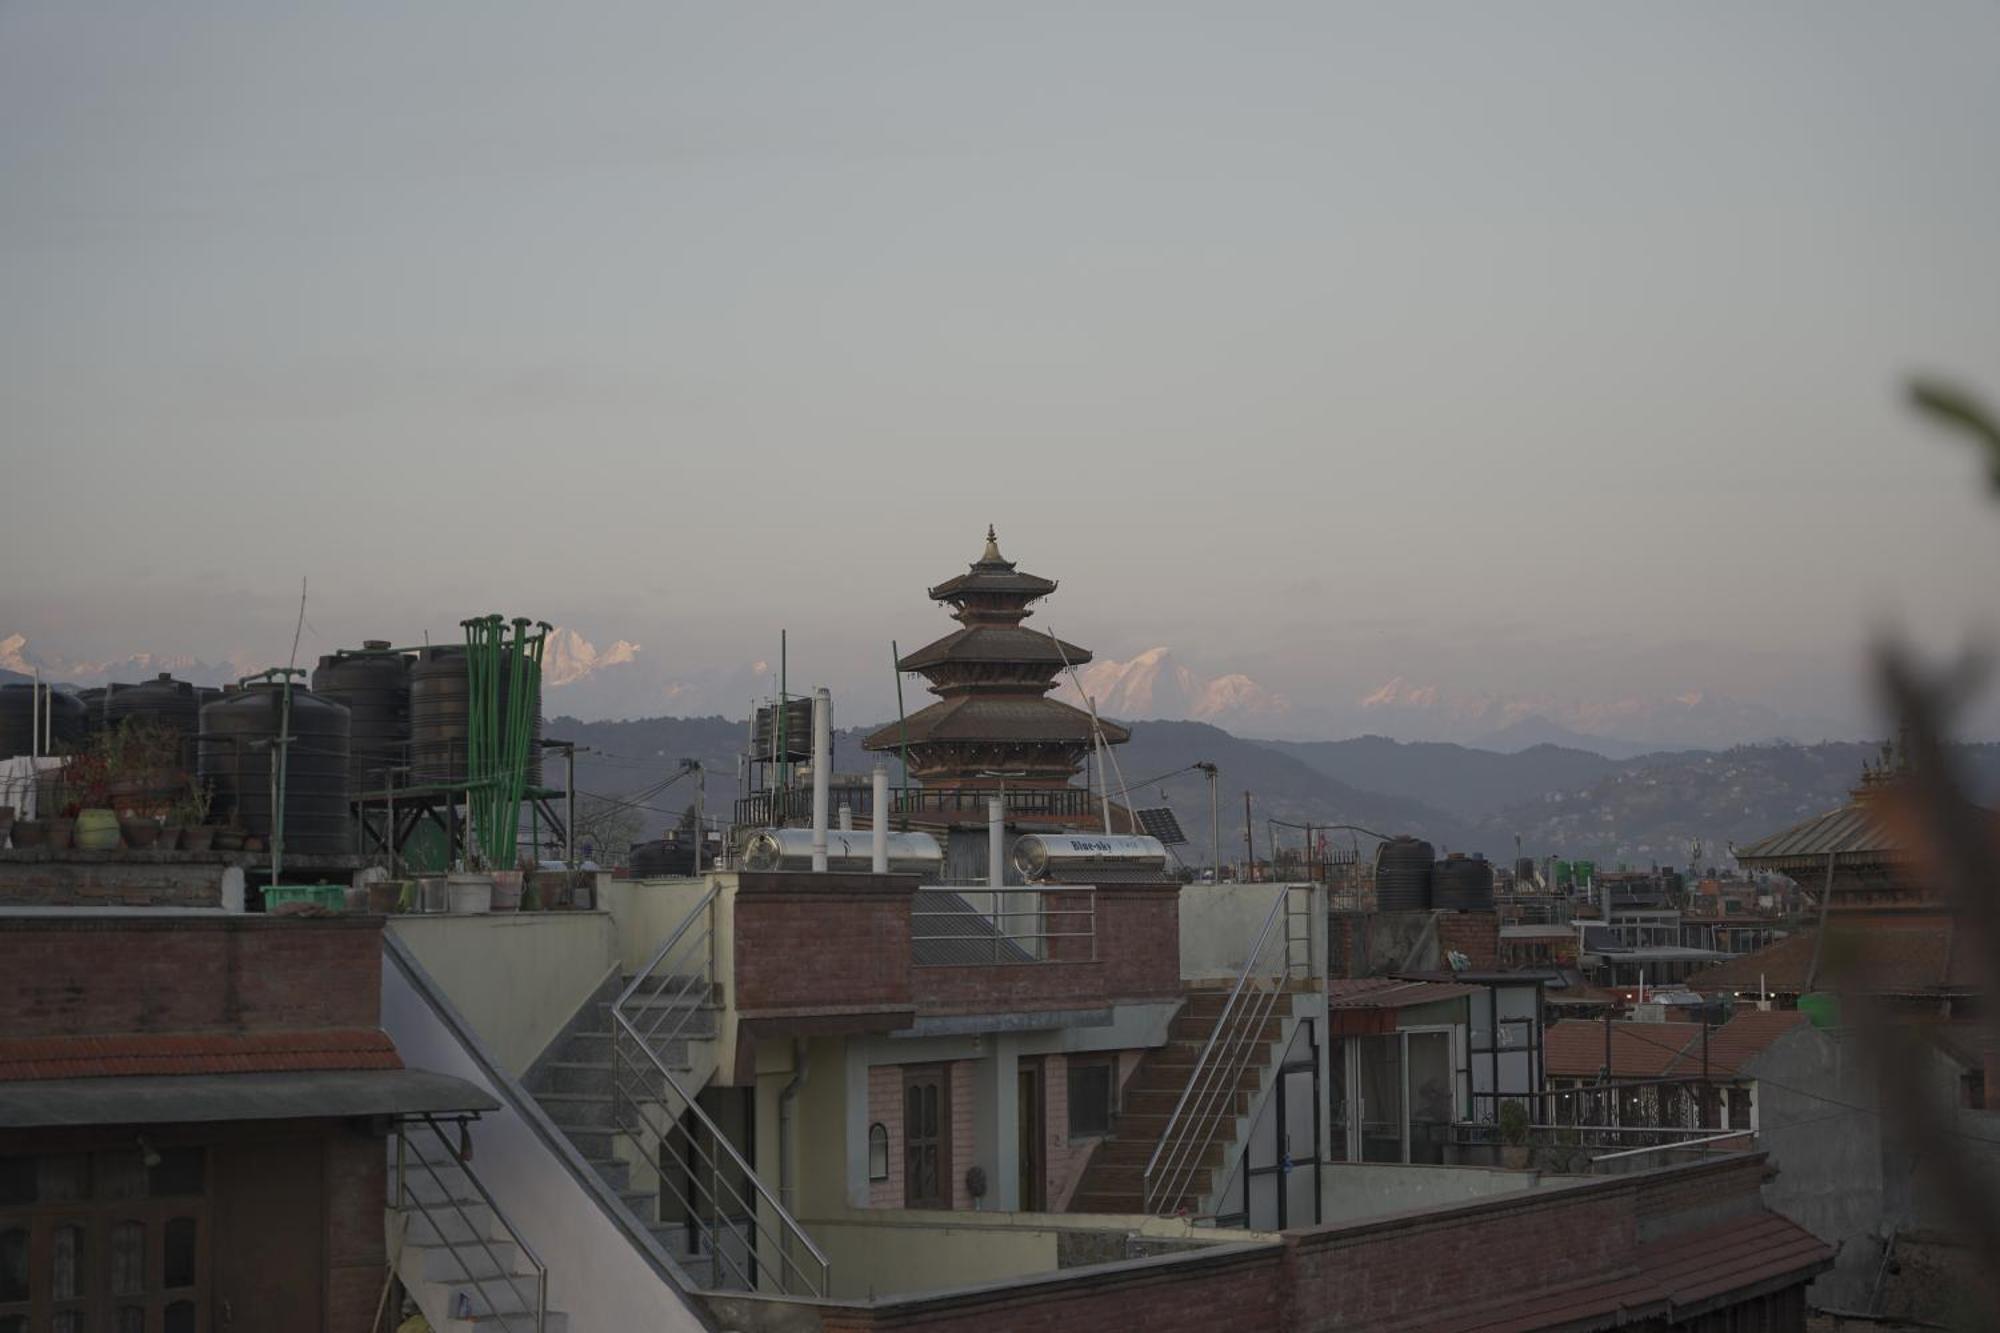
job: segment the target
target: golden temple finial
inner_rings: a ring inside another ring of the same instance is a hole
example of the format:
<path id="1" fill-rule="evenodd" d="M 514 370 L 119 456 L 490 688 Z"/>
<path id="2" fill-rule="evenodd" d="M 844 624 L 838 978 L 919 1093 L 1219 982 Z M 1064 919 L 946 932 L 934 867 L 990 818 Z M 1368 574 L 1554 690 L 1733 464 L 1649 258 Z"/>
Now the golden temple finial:
<path id="1" fill-rule="evenodd" d="M 989 524 L 985 548 L 982 555 L 980 563 L 1005 563 L 997 545 L 997 538 L 994 526 Z"/>

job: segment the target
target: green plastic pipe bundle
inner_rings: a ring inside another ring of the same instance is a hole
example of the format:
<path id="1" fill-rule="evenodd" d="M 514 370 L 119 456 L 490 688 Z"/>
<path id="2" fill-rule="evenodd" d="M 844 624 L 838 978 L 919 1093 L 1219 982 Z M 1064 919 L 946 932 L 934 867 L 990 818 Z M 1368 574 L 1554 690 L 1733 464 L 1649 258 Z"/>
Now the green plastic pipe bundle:
<path id="1" fill-rule="evenodd" d="M 471 856 L 488 869 L 512 869 L 518 846 L 518 808 L 524 794 L 543 650 L 550 626 L 542 622 L 532 635 L 528 618 L 514 618 L 510 636 L 507 621 L 497 614 L 461 622 L 466 632 L 468 692 L 467 800 L 475 846 Z"/>

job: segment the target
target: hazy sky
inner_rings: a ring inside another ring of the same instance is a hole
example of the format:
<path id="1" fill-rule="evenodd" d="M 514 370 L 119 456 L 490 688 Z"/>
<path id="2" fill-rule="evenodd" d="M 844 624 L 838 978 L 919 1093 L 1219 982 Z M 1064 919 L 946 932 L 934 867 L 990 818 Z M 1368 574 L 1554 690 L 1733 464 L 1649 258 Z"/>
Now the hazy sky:
<path id="1" fill-rule="evenodd" d="M 637 642 L 667 676 L 721 679 L 792 632 L 794 680 L 826 680 L 869 715 L 889 698 L 888 651 L 950 628 L 921 592 L 974 557 L 989 520 L 1022 565 L 1064 581 L 1049 621 L 1105 656 L 1166 644 L 1204 673 L 1244 670 L 1295 698 L 1357 694 L 1395 674 L 1458 691 L 1716 692 L 1818 715 L 1849 712 L 1856 644 L 1891 611 L 1940 650 L 1992 618 L 2000 523 L 1969 451 L 1910 418 L 1897 386 L 1913 368 L 1948 372 L 2000 398 L 2000 14 L 1994 3 L 945 4 L 28 4 L 0 2 L 0 628 L 69 654 L 284 652 L 301 575 L 311 577 L 309 652 L 501 609 Z"/>

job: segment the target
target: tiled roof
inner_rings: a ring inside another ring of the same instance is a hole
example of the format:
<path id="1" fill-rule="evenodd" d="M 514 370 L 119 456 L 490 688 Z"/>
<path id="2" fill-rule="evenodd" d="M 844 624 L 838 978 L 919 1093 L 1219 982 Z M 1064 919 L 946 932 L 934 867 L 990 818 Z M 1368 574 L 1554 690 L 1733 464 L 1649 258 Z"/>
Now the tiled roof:
<path id="1" fill-rule="evenodd" d="M 1049 634 L 1018 626 L 972 625 L 956 631 L 905 655 L 897 664 L 901 670 L 915 671 L 947 661 L 1010 662 L 1044 665 L 1058 669 L 1064 665 L 1079 666 L 1092 660 L 1088 649 L 1054 639 Z"/>
<path id="2" fill-rule="evenodd" d="M 0 1038 L 0 1082 L 107 1077 L 401 1069 L 402 1063 L 389 1036 L 377 1029 L 317 1029 L 304 1031 L 225 1034 L 133 1034 L 23 1038 Z"/>
<path id="3" fill-rule="evenodd" d="M 1004 697 L 965 695 L 944 699 L 910 715 L 904 723 L 891 722 L 863 740 L 865 750 L 895 750 L 906 736 L 910 743 L 933 741 L 983 742 L 1046 741 L 1089 745 L 1093 740 L 1092 718 L 1084 711 L 1045 697 Z M 1130 739 L 1128 729 L 1106 719 L 1099 724 L 1106 743 L 1117 744 Z"/>
<path id="4" fill-rule="evenodd" d="M 1773 1213 L 1763 1212 L 1638 1245 L 1630 1265 L 1591 1280 L 1543 1288 L 1446 1312 L 1429 1312 L 1420 1322 L 1396 1326 L 1436 1329 L 1444 1333 L 1511 1333 L 1570 1327 L 1609 1328 L 1630 1324 L 1652 1326 L 1662 1320 L 1679 1324 L 1730 1300 L 1735 1293 L 1765 1290 L 1776 1279 L 1806 1280 L 1831 1265 L 1833 1248 L 1790 1220 Z"/>
<path id="5" fill-rule="evenodd" d="M 1643 1022 L 1626 1020 L 1610 1022 L 1612 1077 L 1641 1080 L 1700 1077 L 1703 1069 L 1702 1024 L 1687 1022 Z M 1708 1032 L 1707 1068 L 1710 1075 L 1735 1075 L 1742 1065 L 1782 1036 L 1807 1022 L 1806 1015 L 1795 1011 L 1746 1010 Z M 1596 1078 L 1604 1065 L 1605 1023 L 1571 1019 L 1562 1021 L 1546 1030 L 1544 1058 L 1546 1073 L 1557 1078 Z"/>
<path id="6" fill-rule="evenodd" d="M 1797 995 L 1811 988 L 1853 988 L 1869 994 L 1903 996 L 1975 993 L 1984 989 L 1973 946 L 1951 917 L 1941 914 L 1835 913 L 1831 936 L 1821 953 L 1819 975 L 1811 976 L 1819 928 L 1805 929 L 1761 949 L 1692 974 L 1685 984 L 1699 991 L 1754 993 L 1761 983 L 1775 993 Z"/>
<path id="7" fill-rule="evenodd" d="M 1657 1079 L 1666 1077 L 1681 1052 L 1691 1043 L 1700 1042 L 1700 1024 L 1678 1022 L 1641 1023 L 1617 1020 L 1611 1023 L 1611 1071 L 1616 1079 Z M 1597 1078 L 1605 1062 L 1605 1023 L 1573 1019 L 1560 1021 L 1545 1031 L 1544 1064 L 1548 1076 L 1571 1078 Z"/>

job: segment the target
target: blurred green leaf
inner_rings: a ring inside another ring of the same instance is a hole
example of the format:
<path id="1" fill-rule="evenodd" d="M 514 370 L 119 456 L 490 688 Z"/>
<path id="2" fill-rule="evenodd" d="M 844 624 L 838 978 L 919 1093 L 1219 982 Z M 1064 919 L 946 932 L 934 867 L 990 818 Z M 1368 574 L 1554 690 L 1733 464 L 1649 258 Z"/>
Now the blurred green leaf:
<path id="1" fill-rule="evenodd" d="M 2000 490 L 2000 425 L 1988 408 L 1970 393 L 1942 381 L 1918 379 L 1910 382 L 1909 393 L 1912 405 L 1942 424 L 1968 432 L 1987 451 L 1990 476 L 1996 490 Z"/>

